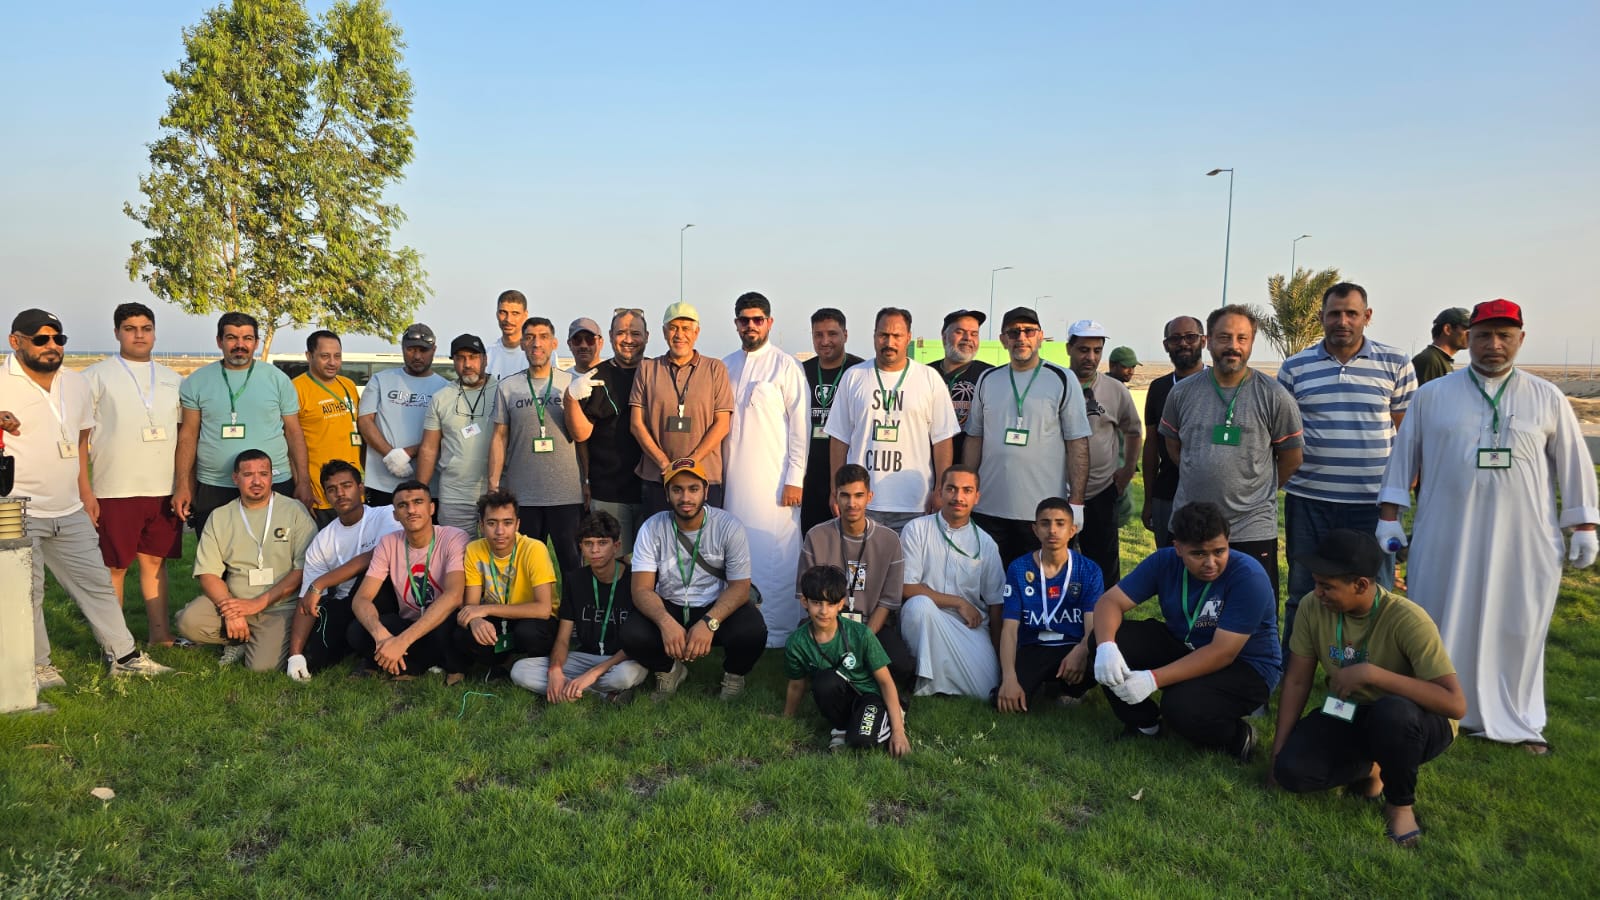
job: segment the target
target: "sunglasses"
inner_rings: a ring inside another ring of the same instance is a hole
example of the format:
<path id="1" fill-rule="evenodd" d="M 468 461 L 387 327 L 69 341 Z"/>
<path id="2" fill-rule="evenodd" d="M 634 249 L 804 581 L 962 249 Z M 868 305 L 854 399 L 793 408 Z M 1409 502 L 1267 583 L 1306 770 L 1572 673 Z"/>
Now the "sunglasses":
<path id="1" fill-rule="evenodd" d="M 1030 338 L 1042 333 L 1042 329 L 1038 328 L 1011 328 L 1003 331 L 1002 334 L 1009 339 L 1016 340 L 1026 337 Z"/>
<path id="2" fill-rule="evenodd" d="M 1203 335 L 1191 332 L 1186 333 L 1171 335 L 1163 339 L 1163 343 L 1168 345 L 1185 344 L 1193 344 L 1198 343 L 1203 339 Z"/>
<path id="3" fill-rule="evenodd" d="M 68 343 L 68 336 L 64 334 L 56 334 L 52 335 L 40 334 L 36 334 L 29 338 L 33 346 L 38 347 L 45 347 L 53 341 L 56 346 L 63 347 Z"/>
<path id="4" fill-rule="evenodd" d="M 620 308 L 613 308 L 613 315 L 614 317 L 625 313 L 643 318 L 645 314 L 643 309 L 637 308 Z"/>
<path id="5" fill-rule="evenodd" d="M 582 332 L 569 338 L 569 342 L 586 344 L 591 343 L 597 343 L 602 340 L 599 336 L 589 332 Z"/>
<path id="6" fill-rule="evenodd" d="M 741 327 L 753 325 L 760 325 L 768 321 L 768 317 L 759 315 L 757 316 L 736 316 L 735 323 Z"/>

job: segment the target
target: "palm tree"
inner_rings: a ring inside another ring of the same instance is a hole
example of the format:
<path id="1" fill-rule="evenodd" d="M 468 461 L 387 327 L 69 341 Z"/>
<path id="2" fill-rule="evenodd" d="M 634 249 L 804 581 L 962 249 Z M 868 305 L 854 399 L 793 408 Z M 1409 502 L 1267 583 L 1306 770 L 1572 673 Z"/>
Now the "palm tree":
<path id="1" fill-rule="evenodd" d="M 1262 319 L 1261 330 L 1285 359 L 1315 343 L 1323 337 L 1321 318 L 1322 297 L 1328 288 L 1342 280 L 1338 268 L 1329 268 L 1316 272 L 1298 267 L 1289 280 L 1279 273 L 1268 278 L 1267 285 L 1270 314 Z"/>

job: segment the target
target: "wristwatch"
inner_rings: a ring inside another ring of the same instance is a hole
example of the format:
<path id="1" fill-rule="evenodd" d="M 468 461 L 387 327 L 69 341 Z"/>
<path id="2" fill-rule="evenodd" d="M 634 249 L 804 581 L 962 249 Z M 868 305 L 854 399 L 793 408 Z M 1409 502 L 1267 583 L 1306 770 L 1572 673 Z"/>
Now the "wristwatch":
<path id="1" fill-rule="evenodd" d="M 707 627 L 710 632 L 715 633 L 720 627 L 720 620 L 715 617 L 708 615 L 701 620 Z"/>

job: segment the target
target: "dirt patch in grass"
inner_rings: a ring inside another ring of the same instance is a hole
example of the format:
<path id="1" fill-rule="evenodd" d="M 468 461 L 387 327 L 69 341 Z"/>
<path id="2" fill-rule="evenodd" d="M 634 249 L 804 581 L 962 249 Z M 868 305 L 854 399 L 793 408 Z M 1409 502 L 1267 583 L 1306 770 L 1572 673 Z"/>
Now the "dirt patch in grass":
<path id="1" fill-rule="evenodd" d="M 227 853 L 227 858 L 246 871 L 252 870 L 256 864 L 272 852 L 279 845 L 279 837 L 275 834 L 268 832 L 253 834 L 234 844 Z"/>
<path id="2" fill-rule="evenodd" d="M 873 800 L 869 806 L 867 818 L 869 824 L 875 827 L 886 825 L 900 826 L 905 824 L 914 812 L 914 808 L 909 804 L 901 800 L 893 799 Z"/>

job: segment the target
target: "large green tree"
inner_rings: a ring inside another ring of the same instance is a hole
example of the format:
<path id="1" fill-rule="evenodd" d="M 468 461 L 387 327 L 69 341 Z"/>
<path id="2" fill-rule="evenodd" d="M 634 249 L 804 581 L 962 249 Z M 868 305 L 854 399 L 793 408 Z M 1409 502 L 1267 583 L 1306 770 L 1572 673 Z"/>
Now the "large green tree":
<path id="1" fill-rule="evenodd" d="M 1327 289 L 1342 280 L 1339 271 L 1333 267 L 1319 271 L 1298 268 L 1288 280 L 1281 273 L 1270 276 L 1267 281 L 1269 308 L 1261 323 L 1261 331 L 1285 359 L 1322 339 L 1321 298 Z"/>
<path id="2" fill-rule="evenodd" d="M 139 180 L 145 204 L 123 210 L 152 233 L 134 244 L 127 268 L 132 280 L 143 280 L 154 294 L 198 315 L 234 310 L 252 313 L 263 323 L 263 356 L 277 328 L 315 324 L 345 332 L 396 335 L 406 326 L 428 291 L 417 251 L 390 245 L 404 214 L 382 196 L 413 158 L 412 82 L 402 63 L 401 33 L 379 0 L 339 0 L 315 21 L 301 0 L 230 0 L 183 33 L 186 58 L 164 77 L 172 89 L 158 139 L 149 145 L 151 170 Z"/>

